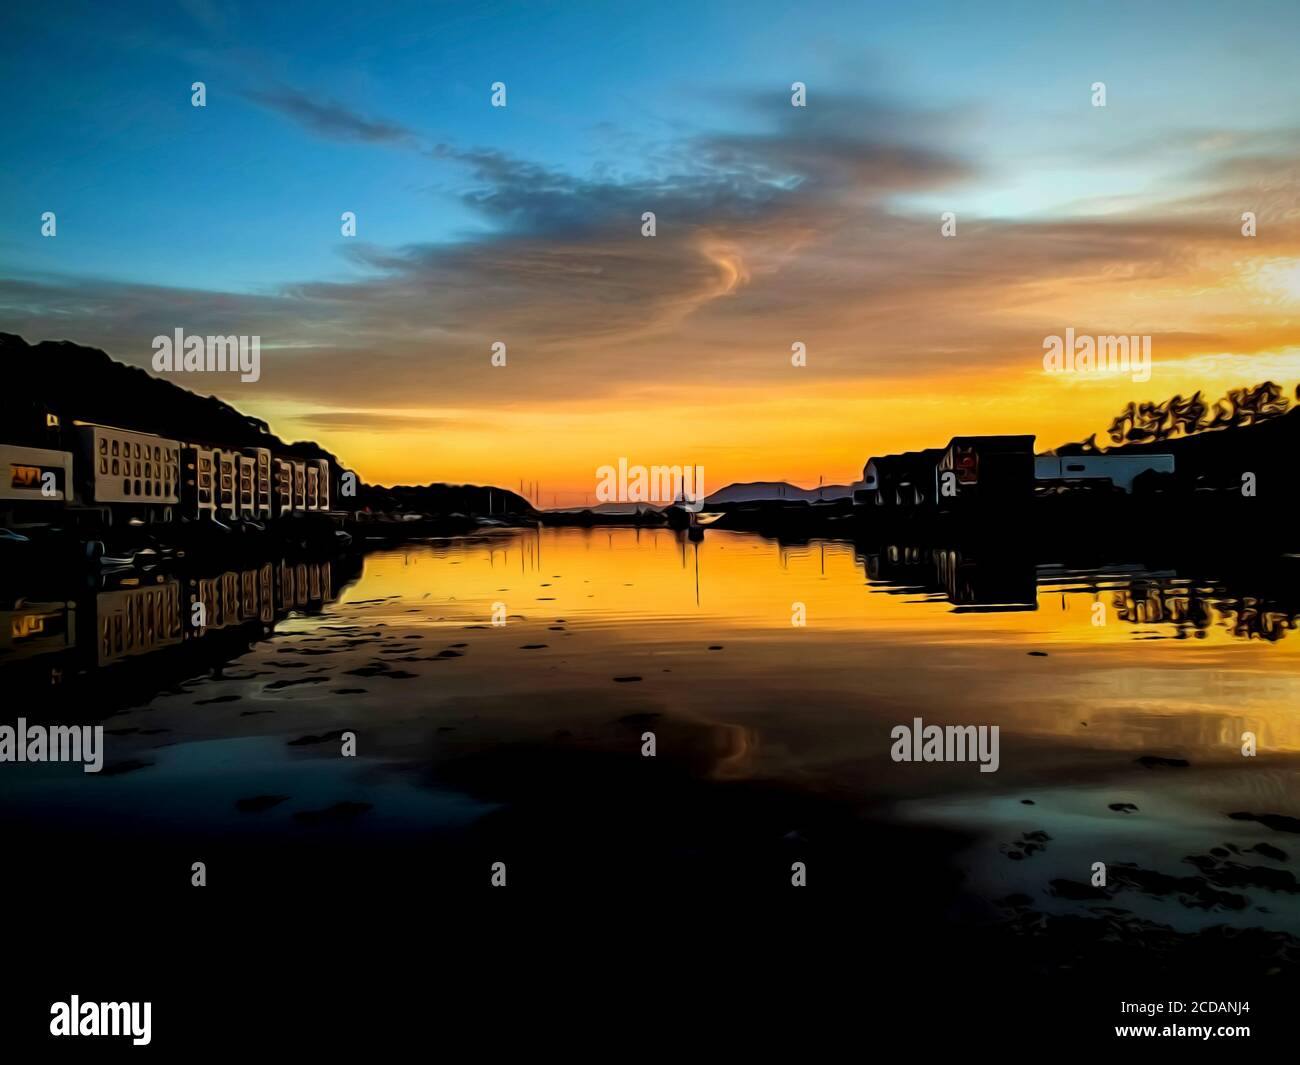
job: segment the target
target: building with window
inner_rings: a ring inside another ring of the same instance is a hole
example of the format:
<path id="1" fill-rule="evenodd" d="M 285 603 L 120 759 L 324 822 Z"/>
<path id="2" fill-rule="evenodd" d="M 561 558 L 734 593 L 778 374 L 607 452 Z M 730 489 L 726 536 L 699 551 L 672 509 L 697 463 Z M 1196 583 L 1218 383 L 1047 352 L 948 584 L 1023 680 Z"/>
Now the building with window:
<path id="1" fill-rule="evenodd" d="M 81 456 L 85 464 L 82 474 L 86 502 L 115 504 L 160 505 L 165 507 L 179 502 L 180 482 L 180 444 L 175 440 L 93 424 L 77 424 Z"/>

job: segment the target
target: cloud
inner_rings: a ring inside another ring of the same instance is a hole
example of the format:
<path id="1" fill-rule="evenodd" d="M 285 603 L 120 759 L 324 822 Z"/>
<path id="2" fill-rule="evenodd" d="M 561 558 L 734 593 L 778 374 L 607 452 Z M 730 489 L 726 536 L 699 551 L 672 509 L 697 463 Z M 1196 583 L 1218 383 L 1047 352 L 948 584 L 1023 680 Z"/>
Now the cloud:
<path id="1" fill-rule="evenodd" d="M 398 414 L 386 411 L 363 411 L 334 410 L 315 412 L 296 416 L 295 420 L 304 426 L 331 430 L 360 431 L 379 429 L 390 431 L 425 430 L 444 427 L 452 423 L 452 419 L 439 417 Z"/>
<path id="2" fill-rule="evenodd" d="M 385 247 L 349 242 L 344 253 L 359 270 L 347 281 L 302 280 L 268 295 L 235 295 L 77 279 L 31 278 L 0 281 L 0 320 L 30 339 L 66 336 L 145 366 L 151 336 L 174 330 L 263 336 L 263 375 L 255 394 L 318 404 L 321 429 L 371 426 L 355 408 L 570 409 L 602 397 L 759 394 L 815 381 L 865 391 L 876 381 L 953 382 L 1040 369 L 1042 337 L 1073 325 L 1078 333 L 1151 333 L 1158 357 L 1183 358 L 1203 350 L 1257 352 L 1284 336 L 1292 308 L 1256 304 L 1222 287 L 1236 260 L 1254 252 L 1239 232 L 1237 193 L 1255 188 L 1269 205 L 1296 200 L 1295 162 L 1265 149 L 1291 136 L 1222 142 L 1197 134 L 1194 195 L 1153 200 L 1098 216 L 1025 220 L 961 218 L 958 237 L 942 239 L 938 217 L 907 208 L 907 196 L 977 180 L 981 164 L 943 147 L 961 112 L 917 110 L 868 98 L 829 98 L 806 110 L 785 107 L 747 129 L 697 133 L 662 147 L 645 173 L 570 173 L 491 149 L 425 143 L 397 123 L 367 119 L 287 90 L 271 104 L 320 133 L 373 143 L 407 145 L 463 175 L 457 195 L 490 223 L 490 231 L 457 241 Z M 1269 254 L 1297 254 L 1300 238 L 1295 225 L 1271 228 Z M 796 339 L 808 345 L 810 374 L 792 382 L 788 355 Z M 508 370 L 490 367 L 491 343 L 507 343 Z M 657 236 L 640 235 L 644 211 L 656 212 Z"/>
<path id="3" fill-rule="evenodd" d="M 335 140 L 401 146 L 415 143 L 416 135 L 402 125 L 383 119 L 370 119 L 336 102 L 320 101 L 304 92 L 285 86 L 277 86 L 267 89 L 246 91 L 242 94 L 246 99 L 284 115 L 313 133 Z"/>

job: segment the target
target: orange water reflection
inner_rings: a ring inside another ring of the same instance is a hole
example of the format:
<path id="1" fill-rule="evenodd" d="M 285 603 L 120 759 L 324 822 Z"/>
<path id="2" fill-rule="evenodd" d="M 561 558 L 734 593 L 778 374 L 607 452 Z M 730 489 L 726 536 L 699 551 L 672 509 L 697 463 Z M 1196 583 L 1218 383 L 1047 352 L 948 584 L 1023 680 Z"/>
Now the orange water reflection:
<path id="1" fill-rule="evenodd" d="M 1196 752 L 1202 761 L 1240 761 L 1241 732 L 1256 732 L 1262 758 L 1300 750 L 1300 684 L 1294 614 L 1264 598 L 1268 590 L 1227 590 L 1175 572 L 1134 567 L 1098 573 L 1037 570 L 1028 560 L 1004 559 L 989 567 L 955 553 L 870 551 L 837 541 L 790 548 L 755 536 L 712 531 L 697 545 L 668 530 L 544 529 L 377 552 L 368 557 L 363 578 L 343 600 L 393 599 L 377 609 L 406 624 L 484 625 L 484 643 L 515 647 L 515 634 L 549 641 L 540 656 L 514 662 L 512 677 L 479 674 L 476 682 L 490 689 L 539 690 L 606 684 L 617 674 L 644 673 L 643 695 L 676 712 L 743 729 L 762 723 L 768 758 L 775 741 L 783 758 L 821 763 L 839 754 L 876 755 L 888 737 L 879 722 L 909 720 L 914 713 L 935 721 L 1000 724 L 1013 737 L 1063 740 L 1087 748 Z M 753 743 L 740 743 L 729 765 L 760 758 Z M 502 631 L 490 625 L 496 603 L 511 617 Z M 568 631 L 546 636 L 553 622 Z"/>

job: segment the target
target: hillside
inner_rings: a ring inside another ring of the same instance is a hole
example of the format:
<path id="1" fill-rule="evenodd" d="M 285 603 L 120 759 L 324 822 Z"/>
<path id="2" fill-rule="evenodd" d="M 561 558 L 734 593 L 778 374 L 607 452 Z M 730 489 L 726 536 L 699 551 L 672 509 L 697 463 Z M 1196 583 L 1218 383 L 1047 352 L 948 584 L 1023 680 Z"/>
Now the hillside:
<path id="1" fill-rule="evenodd" d="M 74 446 L 73 421 L 81 420 L 192 442 L 232 448 L 266 447 L 277 453 L 306 458 L 326 458 L 337 471 L 349 468 L 314 441 L 285 442 L 264 422 L 213 396 L 201 396 L 140 369 L 115 361 L 104 351 L 63 341 L 43 341 L 32 346 L 19 336 L 0 332 L 0 370 L 6 385 L 0 395 L 0 442 L 33 446 Z M 459 513 L 532 513 L 532 507 L 520 495 L 497 488 L 439 485 L 388 488 L 360 484 L 356 504 L 379 511 L 408 510 L 430 514 Z M 58 415 L 61 425 L 55 440 L 46 426 L 46 412 Z"/>
<path id="2" fill-rule="evenodd" d="M 1296 481 L 1296 457 L 1300 452 L 1300 406 L 1284 414 L 1247 426 L 1210 430 L 1162 441 L 1127 445 L 1108 449 L 1106 454 L 1136 455 L 1153 453 L 1174 455 L 1178 481 L 1187 485 L 1226 489 L 1239 489 L 1244 473 L 1254 473 L 1260 496 L 1273 489 L 1283 494 L 1294 494 Z"/>
<path id="3" fill-rule="evenodd" d="M 6 442 L 37 445 L 48 439 L 44 434 L 45 411 L 57 414 L 65 427 L 78 420 L 155 433 L 164 437 L 235 447 L 262 446 L 306 458 L 323 457 L 340 466 L 335 457 L 311 441 L 288 443 L 272 433 L 265 422 L 247 415 L 213 396 L 204 397 L 141 370 L 115 361 L 103 351 L 63 341 L 45 341 L 32 345 L 16 335 L 0 333 L 0 370 L 7 385 L 0 399 L 0 421 Z"/>

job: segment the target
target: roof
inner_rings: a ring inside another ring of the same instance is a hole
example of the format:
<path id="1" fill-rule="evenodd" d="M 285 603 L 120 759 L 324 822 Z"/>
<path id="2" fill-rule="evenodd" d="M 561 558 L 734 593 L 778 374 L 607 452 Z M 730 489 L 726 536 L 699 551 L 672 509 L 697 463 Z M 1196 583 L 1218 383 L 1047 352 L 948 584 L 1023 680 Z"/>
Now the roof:
<path id="1" fill-rule="evenodd" d="M 985 453 L 1034 451 L 1035 435 L 989 435 L 987 436 L 954 436 L 944 450 L 957 446 L 974 447 Z"/>

